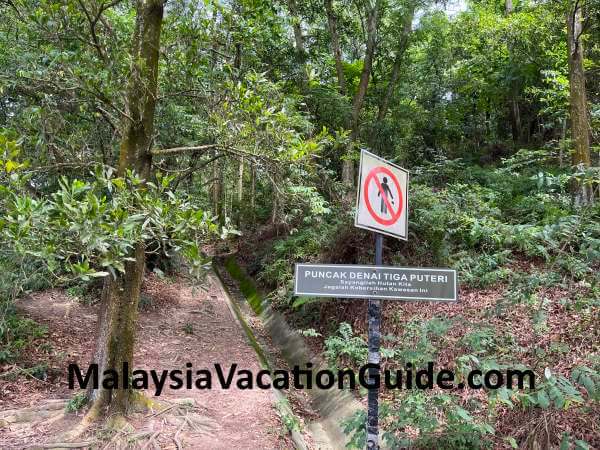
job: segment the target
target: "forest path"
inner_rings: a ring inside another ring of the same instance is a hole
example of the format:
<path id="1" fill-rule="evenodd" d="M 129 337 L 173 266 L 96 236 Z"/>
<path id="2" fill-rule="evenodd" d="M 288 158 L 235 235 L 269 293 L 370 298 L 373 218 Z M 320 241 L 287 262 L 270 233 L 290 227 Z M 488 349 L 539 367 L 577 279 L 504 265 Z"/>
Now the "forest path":
<path id="1" fill-rule="evenodd" d="M 195 381 L 195 370 L 208 369 L 212 372 L 212 389 L 170 389 L 167 382 L 160 397 L 153 397 L 154 387 L 152 382 L 146 394 L 171 410 L 164 413 L 156 411 L 132 414 L 128 419 L 131 427 L 116 436 L 108 448 L 130 448 L 157 445 L 161 448 L 262 449 L 292 448 L 292 443 L 284 436 L 282 423 L 275 408 L 275 398 L 272 391 L 259 389 L 238 389 L 233 382 L 230 389 L 221 389 L 213 364 L 220 363 L 226 375 L 232 363 L 255 374 L 261 368 L 253 349 L 230 311 L 220 284 L 215 275 L 210 273 L 201 290 L 180 279 L 165 281 L 150 275 L 144 282 L 142 301 L 145 309 L 140 314 L 134 364 L 135 369 L 158 370 L 186 370 L 186 363 L 191 363 Z M 19 307 L 35 320 L 48 326 L 48 341 L 53 346 L 50 354 L 42 355 L 39 344 L 32 354 L 34 360 L 45 359 L 48 365 L 48 383 L 21 377 L 0 387 L 0 410 L 34 405 L 49 399 L 70 398 L 74 393 L 67 388 L 67 365 L 74 362 L 86 369 L 93 342 L 97 308 L 83 305 L 57 289 L 35 294 L 21 301 Z M 71 413 L 58 420 L 48 421 L 46 417 L 37 422 L 0 427 L 0 448 L 21 448 L 45 442 L 57 442 L 57 436 L 79 419 Z M 108 442 L 99 442 L 100 449 Z"/>

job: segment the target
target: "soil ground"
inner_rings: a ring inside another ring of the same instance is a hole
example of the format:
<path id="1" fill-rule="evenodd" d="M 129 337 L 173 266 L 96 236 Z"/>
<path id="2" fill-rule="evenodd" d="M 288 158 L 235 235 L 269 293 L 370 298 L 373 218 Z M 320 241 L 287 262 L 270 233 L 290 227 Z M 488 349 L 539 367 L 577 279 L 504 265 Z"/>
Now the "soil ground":
<path id="1" fill-rule="evenodd" d="M 186 369 L 186 363 L 191 362 L 194 370 L 210 369 L 213 374 L 213 389 L 165 389 L 160 397 L 153 397 L 153 387 L 146 394 L 161 404 L 151 411 L 135 413 L 128 417 L 129 425 L 120 432 L 114 433 L 101 428 L 92 429 L 80 440 L 90 442 L 94 448 L 155 448 L 268 449 L 292 448 L 277 411 L 273 394 L 270 390 L 253 389 L 241 390 L 234 386 L 225 391 L 218 385 L 214 364 L 219 362 L 227 370 L 232 363 L 256 373 L 260 368 L 255 353 L 231 313 L 215 276 L 210 273 L 202 289 L 193 287 L 183 279 L 164 281 L 151 275 L 144 282 L 142 302 L 144 308 L 140 315 L 134 367 L 141 369 Z M 0 377 L 0 411 L 37 406 L 53 399 L 69 399 L 75 394 L 67 386 L 67 367 L 71 362 L 87 369 L 93 345 L 97 310 L 95 306 L 87 306 L 57 289 L 34 294 L 20 301 L 18 306 L 27 316 L 48 327 L 47 337 L 36 341 L 34 347 L 27 350 L 23 366 L 46 364 L 43 381 L 23 373 L 15 367 L 0 369 L 13 370 L 14 376 Z M 53 419 L 43 415 L 29 422 L 0 424 L 0 448 L 23 448 L 60 441 L 59 436 L 80 421 L 82 413 L 67 413 Z"/>

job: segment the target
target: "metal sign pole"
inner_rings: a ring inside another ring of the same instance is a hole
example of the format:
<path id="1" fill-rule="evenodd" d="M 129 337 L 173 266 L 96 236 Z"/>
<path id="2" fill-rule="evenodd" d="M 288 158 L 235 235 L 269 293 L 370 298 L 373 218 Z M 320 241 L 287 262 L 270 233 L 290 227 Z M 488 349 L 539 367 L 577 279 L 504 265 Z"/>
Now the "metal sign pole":
<path id="1" fill-rule="evenodd" d="M 380 352 L 380 345 L 381 335 L 380 331 L 381 317 L 381 299 L 369 299 L 368 310 L 368 364 L 377 364 L 378 368 L 369 368 L 369 378 L 370 382 L 379 376 Z M 378 414 L 378 396 L 379 390 L 376 386 L 368 389 L 367 434 L 367 449 L 379 449 Z M 383 235 L 379 233 L 375 233 L 375 265 L 382 265 L 383 247 Z"/>

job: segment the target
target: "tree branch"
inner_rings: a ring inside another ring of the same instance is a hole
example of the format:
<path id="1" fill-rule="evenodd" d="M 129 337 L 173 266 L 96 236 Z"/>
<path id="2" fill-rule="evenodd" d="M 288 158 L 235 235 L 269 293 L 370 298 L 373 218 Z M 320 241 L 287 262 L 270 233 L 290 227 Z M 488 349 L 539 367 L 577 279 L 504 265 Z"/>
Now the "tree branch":
<path id="1" fill-rule="evenodd" d="M 221 153 L 216 155 L 208 160 L 199 165 L 194 165 L 184 170 L 176 179 L 173 184 L 173 189 L 176 190 L 180 183 L 184 180 L 190 177 L 196 171 L 202 168 L 207 166 L 225 155 Z"/>
<path id="2" fill-rule="evenodd" d="M 165 149 L 153 149 L 149 151 L 153 155 L 158 155 L 177 154 L 186 152 L 191 151 L 195 151 L 206 150 L 221 147 L 217 144 L 205 144 L 207 145 L 195 146 L 189 146 L 177 147 Z"/>
<path id="3" fill-rule="evenodd" d="M 93 18 L 83 2 L 83 0 L 77 0 L 85 15 L 87 19 L 89 24 L 90 32 L 92 39 L 92 43 L 91 43 L 96 50 L 101 60 L 105 63 L 107 62 L 106 57 L 103 51 L 96 32 L 96 25 L 103 11 L 102 6 L 96 16 Z"/>

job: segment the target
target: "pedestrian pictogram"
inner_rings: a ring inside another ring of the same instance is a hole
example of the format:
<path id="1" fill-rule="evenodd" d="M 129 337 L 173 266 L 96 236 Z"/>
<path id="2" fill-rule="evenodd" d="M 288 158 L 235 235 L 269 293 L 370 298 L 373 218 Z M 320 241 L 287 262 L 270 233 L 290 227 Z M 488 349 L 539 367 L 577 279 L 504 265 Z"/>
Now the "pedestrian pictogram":
<path id="1" fill-rule="evenodd" d="M 361 163 L 356 215 L 355 222 L 356 226 L 403 239 L 406 239 L 407 224 L 407 213 L 406 209 L 407 199 L 408 172 L 396 165 L 363 150 L 361 154 Z"/>
<path id="2" fill-rule="evenodd" d="M 392 193 L 387 182 L 387 178 L 383 176 L 383 183 L 378 185 L 379 190 L 378 195 L 382 197 L 381 206 L 381 212 L 385 214 L 387 213 L 387 206 L 389 205 L 388 196 L 391 197 L 391 203 L 394 204 L 394 198 Z M 393 207 L 389 206 L 390 210 L 393 211 Z M 375 177 L 376 182 L 377 184 L 377 178 Z M 396 213 L 392 214 L 395 215 Z"/>

